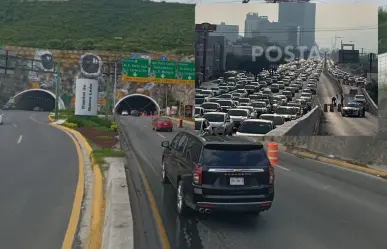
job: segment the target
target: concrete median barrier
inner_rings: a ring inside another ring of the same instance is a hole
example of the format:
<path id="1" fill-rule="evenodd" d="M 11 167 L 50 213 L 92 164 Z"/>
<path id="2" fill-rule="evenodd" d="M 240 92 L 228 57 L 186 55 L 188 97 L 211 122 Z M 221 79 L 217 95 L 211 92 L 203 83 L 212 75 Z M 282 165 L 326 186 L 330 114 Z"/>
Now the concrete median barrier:
<path id="1" fill-rule="evenodd" d="M 114 160 L 110 163 L 106 186 L 106 211 L 105 215 L 102 239 L 102 244 L 101 249 L 109 249 L 124 248 L 129 249 L 134 248 L 133 225 L 133 220 L 128 192 L 128 189 L 124 165 L 122 162 L 115 162 Z"/>
<path id="2" fill-rule="evenodd" d="M 368 165 L 368 167 L 373 167 L 374 165 L 381 170 L 387 171 L 387 167 L 386 163 L 387 159 L 387 155 L 385 152 L 387 149 L 387 142 L 381 140 L 376 137 L 366 136 L 349 137 L 345 136 L 293 136 L 264 136 L 266 137 L 257 138 L 257 141 L 263 142 L 270 141 L 275 141 L 288 148 L 304 151 L 308 151 L 313 154 L 317 154 L 325 158 L 339 159 L 342 161 L 348 161 L 360 165 Z"/>
<path id="3" fill-rule="evenodd" d="M 274 130 L 268 133 L 267 132 L 267 136 L 310 136 L 318 134 L 320 120 L 322 112 L 319 106 L 317 106 L 302 117 L 296 120 L 290 121 L 278 127 Z"/>

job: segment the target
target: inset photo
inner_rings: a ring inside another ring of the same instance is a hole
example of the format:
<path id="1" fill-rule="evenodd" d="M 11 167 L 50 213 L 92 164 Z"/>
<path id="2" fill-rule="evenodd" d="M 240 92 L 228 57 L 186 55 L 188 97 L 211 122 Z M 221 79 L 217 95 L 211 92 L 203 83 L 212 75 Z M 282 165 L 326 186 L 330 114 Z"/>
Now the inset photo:
<path id="1" fill-rule="evenodd" d="M 311 136 L 315 135 L 334 136 L 375 136 L 378 131 L 377 80 L 378 24 L 378 7 L 374 4 L 320 4 L 305 2 L 304 3 L 220 4 L 197 4 L 195 11 L 196 51 L 195 53 L 196 75 L 195 116 L 207 119 L 211 125 L 219 124 L 217 117 L 221 116 L 225 126 L 232 126 L 233 134 L 241 136 Z"/>

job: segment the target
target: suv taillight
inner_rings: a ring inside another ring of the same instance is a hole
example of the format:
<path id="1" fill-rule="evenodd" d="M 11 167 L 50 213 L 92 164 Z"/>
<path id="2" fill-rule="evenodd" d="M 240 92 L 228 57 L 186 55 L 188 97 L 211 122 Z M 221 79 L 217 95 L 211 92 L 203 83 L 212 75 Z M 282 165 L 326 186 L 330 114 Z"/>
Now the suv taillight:
<path id="1" fill-rule="evenodd" d="M 270 165 L 269 168 L 269 184 L 274 184 L 274 167 Z"/>
<path id="2" fill-rule="evenodd" d="M 201 169 L 200 165 L 195 165 L 195 168 L 193 172 L 193 182 L 194 184 L 201 185 L 202 183 L 202 167 Z"/>

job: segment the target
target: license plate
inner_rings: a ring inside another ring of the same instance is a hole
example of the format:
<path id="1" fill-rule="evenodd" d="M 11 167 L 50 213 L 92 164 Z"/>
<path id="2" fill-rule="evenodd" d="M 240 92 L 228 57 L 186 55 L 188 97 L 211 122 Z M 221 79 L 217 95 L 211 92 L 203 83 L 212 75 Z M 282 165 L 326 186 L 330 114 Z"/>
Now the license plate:
<path id="1" fill-rule="evenodd" d="M 239 178 L 231 177 L 230 180 L 230 185 L 244 185 L 244 179 L 243 177 Z"/>

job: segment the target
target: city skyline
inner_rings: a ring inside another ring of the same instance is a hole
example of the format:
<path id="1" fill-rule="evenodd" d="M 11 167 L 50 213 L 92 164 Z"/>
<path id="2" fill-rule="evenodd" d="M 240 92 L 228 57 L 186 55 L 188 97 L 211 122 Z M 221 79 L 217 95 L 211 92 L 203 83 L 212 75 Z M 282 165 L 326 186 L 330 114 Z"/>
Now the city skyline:
<path id="1" fill-rule="evenodd" d="M 340 48 L 341 39 L 344 43 L 355 43 L 355 49 L 363 50 L 368 53 L 372 52 L 377 53 L 378 43 L 378 20 L 377 13 L 378 9 L 377 5 L 371 4 L 316 4 L 316 25 L 315 40 L 318 45 L 323 48 L 333 48 L 335 41 L 335 36 L 339 38 L 336 39 L 336 48 Z M 257 13 L 261 16 L 267 16 L 270 22 L 278 22 L 278 12 L 279 8 L 278 4 L 240 4 L 218 4 L 197 4 L 195 12 L 195 23 L 208 22 L 214 24 L 219 24 L 223 22 L 226 24 L 239 26 L 239 35 L 244 35 L 245 23 L 247 13 Z M 221 10 L 215 13 L 209 14 L 214 8 Z M 343 15 L 341 9 L 347 9 Z M 361 20 L 358 16 L 362 16 Z"/>

